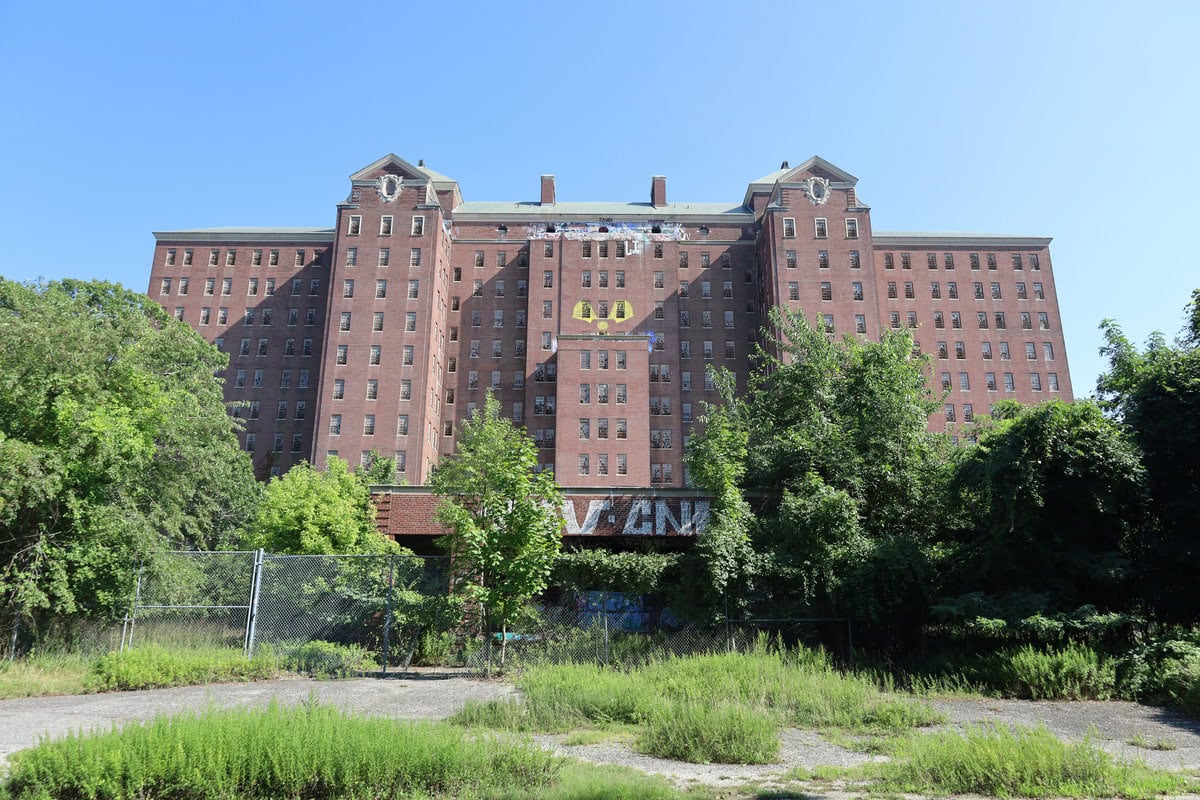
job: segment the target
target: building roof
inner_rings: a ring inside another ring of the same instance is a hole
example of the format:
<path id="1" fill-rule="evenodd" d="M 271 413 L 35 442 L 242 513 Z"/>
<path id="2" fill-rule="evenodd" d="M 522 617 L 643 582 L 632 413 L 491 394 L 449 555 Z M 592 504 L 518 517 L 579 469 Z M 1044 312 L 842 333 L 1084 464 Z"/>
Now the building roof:
<path id="1" fill-rule="evenodd" d="M 1047 247 L 1051 242 L 1053 237 L 1043 237 L 985 233 L 953 232 L 914 232 L 892 231 L 873 231 L 872 238 L 875 246 L 887 245 L 898 246 L 986 246 L 1009 247 Z"/>
<path id="2" fill-rule="evenodd" d="M 537 202 L 505 202 L 477 201 L 463 203 L 454 210 L 455 218 L 549 218 L 568 220 L 591 220 L 608 217 L 617 218 L 640 217 L 652 219 L 668 219 L 680 217 L 701 217 L 705 218 L 724 217 L 741 221 L 752 218 L 752 213 L 743 206 L 726 203 L 669 203 L 658 207 L 647 202 L 561 202 L 543 205 Z"/>
<path id="3" fill-rule="evenodd" d="M 189 241 L 234 242 L 283 242 L 332 243 L 335 232 L 333 228 L 308 227 L 216 227 L 201 229 L 189 229 L 152 232 L 157 241 Z"/>

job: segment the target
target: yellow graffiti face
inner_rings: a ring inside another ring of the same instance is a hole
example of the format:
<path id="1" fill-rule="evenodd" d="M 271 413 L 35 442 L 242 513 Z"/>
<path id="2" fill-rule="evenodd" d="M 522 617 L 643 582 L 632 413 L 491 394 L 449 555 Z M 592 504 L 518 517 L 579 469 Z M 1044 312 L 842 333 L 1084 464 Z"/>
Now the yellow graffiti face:
<path id="1" fill-rule="evenodd" d="M 609 306 L 593 304 L 589 301 L 580 301 L 575 304 L 572 315 L 574 319 L 596 324 L 597 331 L 606 332 L 613 325 L 620 325 L 633 317 L 633 307 L 627 300 L 616 300 Z"/>

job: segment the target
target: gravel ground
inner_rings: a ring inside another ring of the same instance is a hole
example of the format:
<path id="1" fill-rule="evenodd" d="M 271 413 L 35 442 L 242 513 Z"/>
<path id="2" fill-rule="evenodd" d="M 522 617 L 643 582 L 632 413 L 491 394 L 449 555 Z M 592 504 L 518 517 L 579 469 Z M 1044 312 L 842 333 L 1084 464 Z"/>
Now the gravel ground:
<path id="1" fill-rule="evenodd" d="M 296 679 L 77 696 L 0 700 L 0 763 L 8 754 L 35 744 L 42 736 L 59 737 L 69 731 L 103 729 L 126 722 L 208 707 L 263 706 L 273 699 L 286 703 L 301 703 L 311 698 L 361 713 L 403 719 L 441 719 L 459 710 L 467 699 L 487 699 L 512 696 L 515 688 L 503 682 L 478 680 L 451 674 L 425 673 L 398 678 L 327 681 Z M 1154 766 L 1171 769 L 1200 768 L 1200 724 L 1171 712 L 1124 702 L 1036 702 L 1005 700 L 940 700 L 933 704 L 946 714 L 950 728 L 984 721 L 1031 725 L 1043 722 L 1054 733 L 1066 739 L 1080 739 L 1095 729 L 1099 746 L 1115 754 L 1141 757 Z M 595 763 L 626 765 L 682 783 L 699 782 L 717 785 L 769 779 L 793 767 L 846 766 L 860 764 L 874 757 L 831 744 L 813 732 L 790 729 L 783 732 L 780 765 L 693 765 L 641 755 L 619 742 L 567 746 L 560 736 L 536 736 L 538 743 L 559 753 Z M 1169 742 L 1177 749 L 1160 751 L 1131 746 L 1126 742 L 1137 735 L 1150 742 Z"/>

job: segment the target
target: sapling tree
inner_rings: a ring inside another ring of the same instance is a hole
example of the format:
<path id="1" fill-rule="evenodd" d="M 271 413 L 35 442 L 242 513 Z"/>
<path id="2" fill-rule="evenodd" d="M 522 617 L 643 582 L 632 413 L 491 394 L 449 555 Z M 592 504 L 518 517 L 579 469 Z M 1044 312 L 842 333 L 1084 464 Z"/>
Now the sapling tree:
<path id="1" fill-rule="evenodd" d="M 482 409 L 460 425 L 456 452 L 437 467 L 431 481 L 435 493 L 443 497 L 436 516 L 447 532 L 440 542 L 451 557 L 455 591 L 478 608 L 486 631 L 498 625 L 502 633 L 501 664 L 503 668 L 508 627 L 531 598 L 546 588 L 555 558 L 561 548 L 561 494 L 551 472 L 536 472 L 537 454 L 533 441 L 510 421 L 500 416 L 500 403 L 489 392 Z"/>

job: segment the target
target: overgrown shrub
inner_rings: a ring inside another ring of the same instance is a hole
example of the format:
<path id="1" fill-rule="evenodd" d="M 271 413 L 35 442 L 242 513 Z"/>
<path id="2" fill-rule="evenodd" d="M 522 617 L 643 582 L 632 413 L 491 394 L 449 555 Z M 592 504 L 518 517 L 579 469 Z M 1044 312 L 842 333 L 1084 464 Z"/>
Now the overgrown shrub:
<path id="1" fill-rule="evenodd" d="M 1036 700 L 1061 699 L 1111 699 L 1116 694 L 1116 666 L 1112 659 L 1099 654 L 1092 648 L 1080 645 L 1070 645 L 1060 650 L 1042 650 L 1027 646 L 1004 654 L 1008 693 L 1017 697 L 1025 697 Z"/>
<path id="2" fill-rule="evenodd" d="M 661 704 L 655 708 L 642 728 L 636 741 L 636 749 L 660 757 L 696 763 L 766 764 L 778 761 L 780 725 L 776 715 L 734 703 L 716 703 L 711 699 L 696 698 L 691 700 Z"/>
<path id="3" fill-rule="evenodd" d="M 1127 654 L 1121 661 L 1122 689 L 1130 696 L 1142 702 L 1176 708 L 1195 717 L 1200 717 L 1200 644 L 1192 640 L 1180 638 L 1153 640 Z"/>
<path id="4" fill-rule="evenodd" d="M 273 654 L 262 652 L 247 660 L 239 649 L 211 649 L 171 650 L 155 645 L 147 645 L 107 654 L 95 659 L 85 683 L 90 690 L 101 691 L 144 689 L 207 683 L 263 680 L 275 677 L 276 665 Z"/>
<path id="5" fill-rule="evenodd" d="M 332 707 L 314 705 L 286 708 L 273 704 L 266 709 L 212 710 L 128 725 L 121 729 L 44 742 L 12 757 L 11 769 L 0 790 L 14 800 L 52 797 L 121 800 L 128 798 L 168 797 L 192 800 L 289 797 L 294 799 L 495 796 L 522 786 L 532 794 L 555 782 L 561 761 L 530 743 L 471 736 L 448 725 L 354 717 Z"/>
<path id="6" fill-rule="evenodd" d="M 378 667 L 372 654 L 359 645 L 345 645 L 322 641 L 279 643 L 266 650 L 267 654 L 274 652 L 281 669 L 307 674 L 320 678 L 341 678 L 375 671 Z"/>
<path id="7" fill-rule="evenodd" d="M 999 797 L 1119 797 L 1138 798 L 1181 793 L 1192 783 L 1183 775 L 1152 770 L 1140 761 L 1119 761 L 1098 748 L 1091 737 L 1072 743 L 1060 741 L 1043 726 L 1027 728 L 1000 726 L 972 726 L 961 732 L 945 732 L 912 738 L 898 747 L 893 760 L 869 766 L 865 770 L 879 778 L 883 788 L 898 792 L 944 795 L 968 794 Z"/>

